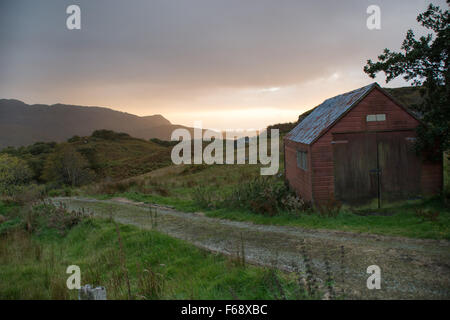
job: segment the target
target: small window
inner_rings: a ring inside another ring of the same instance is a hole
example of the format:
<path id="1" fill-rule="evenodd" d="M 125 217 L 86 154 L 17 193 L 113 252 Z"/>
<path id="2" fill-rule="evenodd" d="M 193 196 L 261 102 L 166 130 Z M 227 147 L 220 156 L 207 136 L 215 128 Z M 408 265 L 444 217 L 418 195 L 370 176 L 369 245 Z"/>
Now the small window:
<path id="1" fill-rule="evenodd" d="M 300 168 L 306 171 L 308 167 L 307 162 L 308 164 L 307 157 L 307 152 L 303 151 L 297 151 L 297 164 L 298 168 Z"/>
<path id="2" fill-rule="evenodd" d="M 366 121 L 368 122 L 385 121 L 386 121 L 386 114 L 376 114 L 372 115 L 367 115 L 366 117 Z"/>

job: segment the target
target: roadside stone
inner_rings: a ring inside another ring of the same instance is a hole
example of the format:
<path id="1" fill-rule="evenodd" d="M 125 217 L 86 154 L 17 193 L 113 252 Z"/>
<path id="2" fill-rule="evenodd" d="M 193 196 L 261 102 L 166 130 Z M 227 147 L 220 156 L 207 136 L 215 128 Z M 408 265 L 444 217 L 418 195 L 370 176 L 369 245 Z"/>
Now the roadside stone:
<path id="1" fill-rule="evenodd" d="M 88 285 L 82 286 L 79 290 L 78 300 L 107 300 L 106 293 L 106 288 L 104 287 L 100 287 L 92 288 L 91 285 L 87 284 Z"/>

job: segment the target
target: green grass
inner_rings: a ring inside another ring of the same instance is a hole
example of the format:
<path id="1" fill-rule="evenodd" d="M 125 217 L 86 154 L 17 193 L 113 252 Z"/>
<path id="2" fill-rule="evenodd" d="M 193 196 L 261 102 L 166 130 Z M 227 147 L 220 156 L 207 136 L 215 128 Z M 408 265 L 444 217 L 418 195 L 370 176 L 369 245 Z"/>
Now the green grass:
<path id="1" fill-rule="evenodd" d="M 145 231 L 129 225 L 119 225 L 123 248 L 121 252 L 115 223 L 107 220 L 89 218 L 72 228 L 63 236 L 48 227 L 42 227 L 31 235 L 18 226 L 8 232 L 0 235 L 0 299 L 76 299 L 76 291 L 69 291 L 65 285 L 68 276 L 65 272 L 68 265 L 78 265 L 81 269 L 81 284 L 101 285 L 106 287 L 109 299 L 128 299 L 126 275 L 130 278 L 131 299 L 150 298 L 175 299 L 273 299 L 274 295 L 268 284 L 269 269 L 240 264 L 230 257 L 204 251 L 182 241 L 153 231 Z M 294 292 L 295 280 L 284 274 L 279 274 L 279 280 L 288 292 Z M 156 295 L 138 280 L 146 279 L 152 284 L 162 285 L 162 290 Z M 157 280 L 140 277 L 143 268 L 155 273 Z M 119 257 L 122 251 L 125 257 L 124 263 Z M 18 216 L 10 213 L 10 218 Z"/>
<path id="2" fill-rule="evenodd" d="M 434 239 L 445 239 L 450 240 L 450 210 L 443 208 L 438 200 L 429 200 L 429 201 L 406 203 L 401 205 L 395 206 L 379 211 L 381 213 L 393 214 L 389 216 L 376 215 L 370 216 L 365 216 L 351 212 L 348 208 L 344 208 L 337 217 L 323 217 L 313 212 L 296 214 L 285 212 L 273 217 L 265 216 L 243 211 L 230 211 L 225 209 L 213 210 L 205 212 L 207 216 L 227 219 L 239 221 L 247 221 L 259 224 L 284 225 L 301 227 L 311 229 L 326 229 L 340 231 L 348 231 L 360 233 L 369 233 L 382 235 L 399 236 L 415 238 Z M 425 210 L 439 211 L 439 216 L 437 221 L 424 220 L 416 215 L 416 208 L 421 208 Z"/>
<path id="3" fill-rule="evenodd" d="M 446 152 L 445 154 L 444 152 L 444 159 L 443 163 L 444 169 L 444 195 L 448 198 L 446 199 L 450 199 L 450 152 Z"/>
<path id="4" fill-rule="evenodd" d="M 234 210 L 226 208 L 212 209 L 201 208 L 192 201 L 173 198 L 141 194 L 136 192 L 128 192 L 114 195 L 136 201 L 141 202 L 172 206 L 178 210 L 186 212 L 194 212 L 201 211 L 210 217 L 240 221 L 247 221 L 257 224 L 294 226 L 312 229 L 326 229 L 339 231 L 347 231 L 359 233 L 370 233 L 374 234 L 429 239 L 445 239 L 450 240 L 450 208 L 445 207 L 439 199 L 408 201 L 388 206 L 380 210 L 352 210 L 345 206 L 337 217 L 320 216 L 315 211 L 294 213 L 288 212 L 280 212 L 277 216 L 260 215 L 247 210 Z M 416 209 L 421 209 L 426 211 L 439 212 L 438 221 L 425 220 L 416 214 Z M 104 196 L 102 198 L 106 199 L 114 196 Z M 365 215 L 367 211 L 374 215 Z"/>
<path id="5" fill-rule="evenodd" d="M 0 215 L 5 215 L 9 214 L 12 210 L 14 210 L 18 208 L 18 205 L 12 202 L 6 202 L 0 201 Z"/>
<path id="6" fill-rule="evenodd" d="M 260 165 L 213 165 L 211 166 L 188 166 L 164 168 L 144 176 L 135 178 L 139 185 L 130 185 L 125 192 L 117 192 L 106 195 L 93 193 L 96 198 L 106 199 L 114 197 L 123 197 L 139 202 L 152 203 L 171 206 L 178 210 L 188 212 L 203 211 L 209 216 L 240 221 L 248 221 L 260 224 L 289 225 L 307 228 L 338 230 L 417 238 L 444 239 L 450 239 L 450 208 L 439 198 L 384 204 L 381 212 L 386 211 L 388 215 L 382 215 L 364 216 L 358 213 L 365 212 L 362 207 L 356 212 L 348 207 L 344 207 L 336 218 L 320 216 L 313 212 L 303 212 L 293 213 L 281 212 L 276 216 L 272 217 L 256 214 L 244 209 L 232 210 L 227 208 L 207 209 L 201 207 L 194 200 L 194 195 L 198 188 L 203 188 L 210 191 L 216 198 L 220 199 L 227 195 L 239 184 L 259 176 Z M 447 155 L 444 162 L 444 194 L 449 194 L 450 182 L 450 168 Z M 416 208 L 427 211 L 440 212 L 437 221 L 424 220 L 416 214 Z M 162 195 L 157 192 L 161 189 L 166 190 L 167 194 Z M 373 208 L 372 212 L 380 211 Z"/>

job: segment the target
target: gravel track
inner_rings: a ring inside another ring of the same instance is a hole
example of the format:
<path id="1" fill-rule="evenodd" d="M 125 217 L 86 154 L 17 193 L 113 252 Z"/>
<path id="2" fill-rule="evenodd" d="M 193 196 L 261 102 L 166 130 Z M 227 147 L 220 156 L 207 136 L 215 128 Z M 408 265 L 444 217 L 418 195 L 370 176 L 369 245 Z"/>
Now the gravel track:
<path id="1" fill-rule="evenodd" d="M 274 266 L 285 271 L 304 270 L 304 266 L 301 251 L 306 250 L 319 281 L 325 278 L 325 261 L 329 261 L 337 292 L 344 289 L 346 293 L 346 298 L 355 299 L 450 299 L 450 242 L 445 240 L 425 240 L 325 230 L 313 230 L 287 226 L 260 225 L 207 217 L 200 213 L 189 213 L 181 212 L 165 207 L 134 202 L 121 198 L 106 200 L 72 197 L 59 197 L 50 199 L 56 204 L 62 203 L 69 209 L 82 209 L 89 210 L 99 217 L 108 217 L 112 214 L 115 220 L 121 223 L 134 225 L 146 229 L 151 229 L 150 207 L 156 209 L 158 216 L 156 230 L 176 238 L 182 239 L 199 247 L 216 252 L 231 255 L 236 255 L 243 241 L 246 260 L 250 263 L 267 266 Z M 381 270 L 381 290 L 369 290 L 366 286 L 368 275 L 365 271 L 369 265 L 378 265 Z M 343 264 L 341 251 L 343 246 L 344 251 Z"/>

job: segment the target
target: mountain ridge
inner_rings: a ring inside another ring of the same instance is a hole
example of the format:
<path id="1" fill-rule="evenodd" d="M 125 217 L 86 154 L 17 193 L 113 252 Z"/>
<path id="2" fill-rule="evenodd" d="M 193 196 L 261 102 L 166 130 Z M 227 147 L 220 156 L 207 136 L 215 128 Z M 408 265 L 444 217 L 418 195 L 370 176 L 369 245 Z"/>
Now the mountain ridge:
<path id="1" fill-rule="evenodd" d="M 7 146 L 22 146 L 41 141 L 46 142 L 62 142 L 75 135 L 84 136 L 91 135 L 93 131 L 104 129 L 127 133 L 132 136 L 144 139 L 157 138 L 163 140 L 170 140 L 170 136 L 173 130 L 180 128 L 193 129 L 185 126 L 173 124 L 161 114 L 140 117 L 126 112 L 118 111 L 105 107 L 72 105 L 59 103 L 50 105 L 42 104 L 28 104 L 18 99 L 0 99 L 0 149 Z"/>

